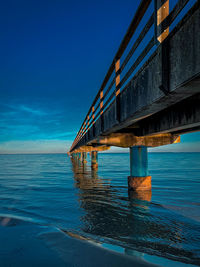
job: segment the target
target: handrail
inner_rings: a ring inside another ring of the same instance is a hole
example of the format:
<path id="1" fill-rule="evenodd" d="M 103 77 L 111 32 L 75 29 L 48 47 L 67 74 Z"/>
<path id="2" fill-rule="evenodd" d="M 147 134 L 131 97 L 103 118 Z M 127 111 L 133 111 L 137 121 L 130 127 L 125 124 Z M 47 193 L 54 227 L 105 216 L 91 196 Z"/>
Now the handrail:
<path id="1" fill-rule="evenodd" d="M 149 55 L 154 46 L 158 46 L 169 34 L 169 28 L 170 26 L 190 0 L 179 0 L 170 13 L 169 10 L 169 0 L 142 0 L 123 39 L 117 52 L 114 57 L 106 75 L 96 96 L 84 120 L 70 149 L 70 153 L 91 127 L 104 112 L 104 110 L 109 108 L 108 105 L 113 103 L 112 99 L 118 96 L 123 89 L 122 87 L 134 73 L 137 69 Z M 120 61 L 134 34 L 144 17 L 147 21 L 140 33 L 127 54 L 120 67 Z M 130 66 L 128 65 L 133 56 L 138 48 L 141 46 L 144 39 L 151 30 L 154 24 L 154 28 L 153 35 L 145 46 L 143 44 L 142 50 Z M 152 2 L 154 5 L 154 13 L 148 18 L 147 12 Z M 120 77 L 127 65 L 128 69 L 120 81 Z M 114 72 L 114 77 L 110 82 L 110 80 Z M 111 90 L 115 84 L 114 90 L 112 92 Z M 108 85 L 109 80 L 110 84 Z"/>

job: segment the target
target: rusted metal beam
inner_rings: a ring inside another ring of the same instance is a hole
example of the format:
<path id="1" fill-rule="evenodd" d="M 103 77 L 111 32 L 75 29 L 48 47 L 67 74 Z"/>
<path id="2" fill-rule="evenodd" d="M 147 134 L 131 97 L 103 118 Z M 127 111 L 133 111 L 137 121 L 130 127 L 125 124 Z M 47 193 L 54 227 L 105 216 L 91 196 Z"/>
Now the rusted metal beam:
<path id="1" fill-rule="evenodd" d="M 153 135 L 149 136 L 135 136 L 134 134 L 130 133 L 114 133 L 107 136 L 101 136 L 98 138 L 92 141 L 92 143 L 95 143 L 103 145 L 113 146 L 122 147 L 126 148 L 134 146 L 142 146 L 155 147 L 169 144 L 178 143 L 180 142 L 180 136 L 176 135 L 173 135 L 169 133 Z"/>
<path id="2" fill-rule="evenodd" d="M 93 146 L 89 145 L 91 146 L 84 145 L 86 146 L 81 146 L 78 148 L 72 151 L 74 152 L 71 153 L 78 153 L 85 152 L 100 151 L 105 151 L 110 149 L 110 146 L 105 145 Z"/>

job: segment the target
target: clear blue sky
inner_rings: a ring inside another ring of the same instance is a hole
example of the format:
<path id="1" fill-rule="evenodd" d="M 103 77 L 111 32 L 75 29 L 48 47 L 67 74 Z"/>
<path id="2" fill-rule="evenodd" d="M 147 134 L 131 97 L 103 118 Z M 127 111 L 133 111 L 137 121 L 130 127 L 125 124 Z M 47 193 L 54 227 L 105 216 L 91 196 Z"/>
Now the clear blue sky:
<path id="1" fill-rule="evenodd" d="M 0 19 L 0 39 L 1 47 L 0 56 L 1 60 L 0 65 L 0 153 L 43 152 L 66 152 L 73 140 L 104 77 L 116 51 L 128 27 L 140 0 L 100 0 L 71 1 L 63 0 L 9 0 L 1 2 Z M 181 145 L 171 146 L 170 150 L 199 150 L 200 138 L 199 133 L 183 136 Z"/>

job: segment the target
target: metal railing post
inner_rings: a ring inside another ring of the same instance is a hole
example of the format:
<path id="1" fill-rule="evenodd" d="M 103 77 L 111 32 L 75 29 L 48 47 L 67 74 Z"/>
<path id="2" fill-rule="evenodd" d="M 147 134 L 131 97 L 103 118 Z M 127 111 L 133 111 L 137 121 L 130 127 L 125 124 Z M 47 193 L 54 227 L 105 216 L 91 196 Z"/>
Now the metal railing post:
<path id="1" fill-rule="evenodd" d="M 120 66 L 120 59 L 117 59 L 115 65 L 115 76 L 116 74 L 115 81 L 116 88 L 115 92 L 116 96 L 118 96 L 120 92 L 120 88 L 118 87 L 120 83 L 120 72 L 119 74 Z"/>
<path id="2" fill-rule="evenodd" d="M 100 115 L 104 114 L 103 113 L 103 109 L 102 111 L 103 105 L 103 99 L 102 101 L 103 95 L 103 89 L 100 93 Z"/>
<path id="3" fill-rule="evenodd" d="M 169 0 L 154 0 L 155 10 L 155 33 L 158 41 L 161 43 L 166 39 L 169 34 L 169 27 L 165 29 L 158 27 L 167 17 L 169 14 Z"/>
<path id="4" fill-rule="evenodd" d="M 116 119 L 119 123 L 120 119 L 120 86 L 119 88 L 120 82 L 120 58 L 116 60 L 115 65 L 115 88 L 116 104 Z"/>
<path id="5" fill-rule="evenodd" d="M 154 36 L 155 44 L 159 43 L 158 42 L 157 37 L 157 1 L 159 0 L 154 0 Z"/>
<path id="6" fill-rule="evenodd" d="M 103 113 L 103 99 L 102 101 L 103 97 L 103 90 L 101 90 L 100 93 L 100 112 L 101 126 L 101 132 L 103 132 L 104 128 L 104 124 L 103 115 L 102 117 Z"/>
<path id="7" fill-rule="evenodd" d="M 169 94 L 169 65 L 169 43 L 167 39 L 166 38 L 168 37 L 169 33 L 169 27 L 166 28 L 166 29 L 161 26 L 161 23 L 168 17 L 169 13 L 169 0 L 154 0 L 155 10 L 155 39 L 157 44 L 161 44 L 160 48 L 160 63 L 161 79 L 161 83 L 159 87 L 160 89 L 165 95 Z"/>
<path id="8" fill-rule="evenodd" d="M 92 124 L 94 124 L 95 115 L 94 112 L 95 108 L 94 110 L 94 105 L 92 108 L 92 122 L 93 120 Z"/>

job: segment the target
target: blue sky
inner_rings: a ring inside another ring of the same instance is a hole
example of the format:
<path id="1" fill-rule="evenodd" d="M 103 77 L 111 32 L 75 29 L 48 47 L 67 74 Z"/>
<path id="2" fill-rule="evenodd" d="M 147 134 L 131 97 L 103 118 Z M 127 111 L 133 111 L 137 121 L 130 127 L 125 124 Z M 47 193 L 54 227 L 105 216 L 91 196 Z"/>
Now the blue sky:
<path id="1" fill-rule="evenodd" d="M 8 0 L 1 3 L 0 17 L 1 31 L 0 38 L 1 48 L 0 55 L 1 59 L 0 68 L 0 153 L 66 152 L 70 146 L 87 112 L 90 105 L 100 86 L 109 65 L 128 27 L 140 0 L 123 0 L 98 1 L 88 0 L 83 1 L 51 0 L 17 0 Z M 165 150 L 200 151 L 200 137 L 198 133 L 183 136 L 181 145 L 165 147 Z"/>

